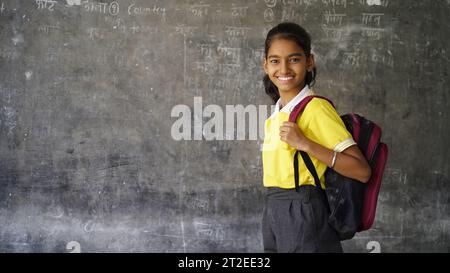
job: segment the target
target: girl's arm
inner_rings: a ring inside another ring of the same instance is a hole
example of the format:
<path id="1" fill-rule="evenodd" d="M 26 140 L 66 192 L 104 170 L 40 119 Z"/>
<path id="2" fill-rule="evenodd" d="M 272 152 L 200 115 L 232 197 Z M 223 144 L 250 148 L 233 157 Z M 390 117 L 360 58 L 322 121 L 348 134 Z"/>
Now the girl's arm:
<path id="1" fill-rule="evenodd" d="M 358 146 L 354 145 L 341 152 L 342 153 L 337 153 L 334 167 L 333 169 L 340 174 L 357 180 L 363 183 L 367 183 L 371 176 L 371 169 L 367 162 L 365 158 L 362 154 Z M 307 144 L 303 147 L 304 151 L 331 167 L 334 151 L 324 147 L 321 145 L 313 141 L 308 139 Z"/>
<path id="2" fill-rule="evenodd" d="M 296 123 L 290 122 L 285 122 L 280 128 L 280 138 L 291 146 L 307 153 L 315 157 L 320 161 L 331 167 L 334 151 L 327 148 L 305 137 Z M 335 164 L 333 169 L 340 174 L 357 180 L 363 183 L 367 183 L 371 176 L 371 169 L 366 160 L 357 146 L 353 145 L 345 150 L 341 153 L 337 153 Z"/>

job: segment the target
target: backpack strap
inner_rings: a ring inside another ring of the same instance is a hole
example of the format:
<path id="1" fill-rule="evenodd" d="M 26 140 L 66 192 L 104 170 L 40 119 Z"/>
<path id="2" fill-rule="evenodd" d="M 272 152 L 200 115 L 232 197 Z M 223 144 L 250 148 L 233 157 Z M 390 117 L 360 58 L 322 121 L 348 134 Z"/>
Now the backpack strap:
<path id="1" fill-rule="evenodd" d="M 305 164 L 308 170 L 314 178 L 315 184 L 319 189 L 322 189 L 318 175 L 314 166 L 309 156 L 306 152 L 297 150 L 294 155 L 294 167 L 295 189 L 299 193 L 299 183 L 298 160 L 298 154 L 300 153 Z M 297 104 L 291 112 L 289 118 L 289 122 L 296 122 L 298 117 L 303 111 L 307 104 L 315 97 L 324 99 L 328 101 L 334 108 L 334 104 L 328 99 L 324 97 L 312 95 L 313 96 L 308 96 L 303 99 L 299 104 Z"/>
<path id="2" fill-rule="evenodd" d="M 309 102 L 314 98 L 321 98 L 327 100 L 334 108 L 334 105 L 331 100 L 321 96 L 320 96 L 313 95 L 305 97 L 301 102 L 297 104 L 291 112 L 289 117 L 289 121 L 292 122 L 296 122 L 297 118 L 306 107 Z"/>
<path id="3" fill-rule="evenodd" d="M 309 156 L 306 152 L 302 151 L 296 151 L 295 155 L 294 156 L 294 166 L 295 188 L 298 193 L 299 189 L 299 184 L 298 163 L 298 154 L 300 153 L 305 164 L 307 168 L 312 175 L 314 179 L 316 187 L 321 188 L 320 180 L 317 173 L 315 168 Z"/>

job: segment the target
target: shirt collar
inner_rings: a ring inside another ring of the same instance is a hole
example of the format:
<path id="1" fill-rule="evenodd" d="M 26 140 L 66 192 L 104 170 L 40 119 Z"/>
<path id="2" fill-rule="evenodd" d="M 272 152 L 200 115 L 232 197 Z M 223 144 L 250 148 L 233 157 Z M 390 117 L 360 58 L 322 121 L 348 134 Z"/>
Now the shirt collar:
<path id="1" fill-rule="evenodd" d="M 306 86 L 292 99 L 280 110 L 281 98 L 277 101 L 275 105 L 275 109 L 272 115 L 272 116 L 281 111 L 281 112 L 290 113 L 297 104 L 301 102 L 304 98 L 310 95 L 313 95 L 314 93 L 309 87 L 308 85 L 304 85 Z"/>

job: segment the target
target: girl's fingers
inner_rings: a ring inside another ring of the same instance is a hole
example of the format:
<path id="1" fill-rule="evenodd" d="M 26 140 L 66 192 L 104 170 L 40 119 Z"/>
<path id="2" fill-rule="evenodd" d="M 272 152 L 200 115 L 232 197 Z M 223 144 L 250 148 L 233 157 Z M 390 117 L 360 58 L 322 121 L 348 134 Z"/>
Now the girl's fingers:
<path id="1" fill-rule="evenodd" d="M 289 129 L 289 127 L 283 126 L 280 127 L 280 132 L 287 132 Z"/>
<path id="2" fill-rule="evenodd" d="M 280 127 L 280 131 L 284 131 L 287 132 L 292 129 L 292 126 L 288 125 L 284 125 Z"/>
<path id="3" fill-rule="evenodd" d="M 288 131 L 292 128 L 293 128 L 298 124 L 291 122 L 283 122 L 283 124 L 284 125 L 280 126 L 280 130 L 283 131 Z"/>

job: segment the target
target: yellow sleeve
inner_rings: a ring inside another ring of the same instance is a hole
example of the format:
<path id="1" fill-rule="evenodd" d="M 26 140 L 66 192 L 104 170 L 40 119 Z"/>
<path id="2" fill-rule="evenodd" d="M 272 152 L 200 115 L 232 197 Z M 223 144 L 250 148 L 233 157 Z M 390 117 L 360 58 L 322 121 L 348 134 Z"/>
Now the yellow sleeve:
<path id="1" fill-rule="evenodd" d="M 312 140 L 329 149 L 341 152 L 351 146 L 356 144 L 352 136 L 348 131 L 339 115 L 333 106 L 326 100 L 319 98 L 315 98 L 309 102 L 303 113 L 307 126 L 306 130 L 308 131 L 306 135 L 308 137 Z"/>

